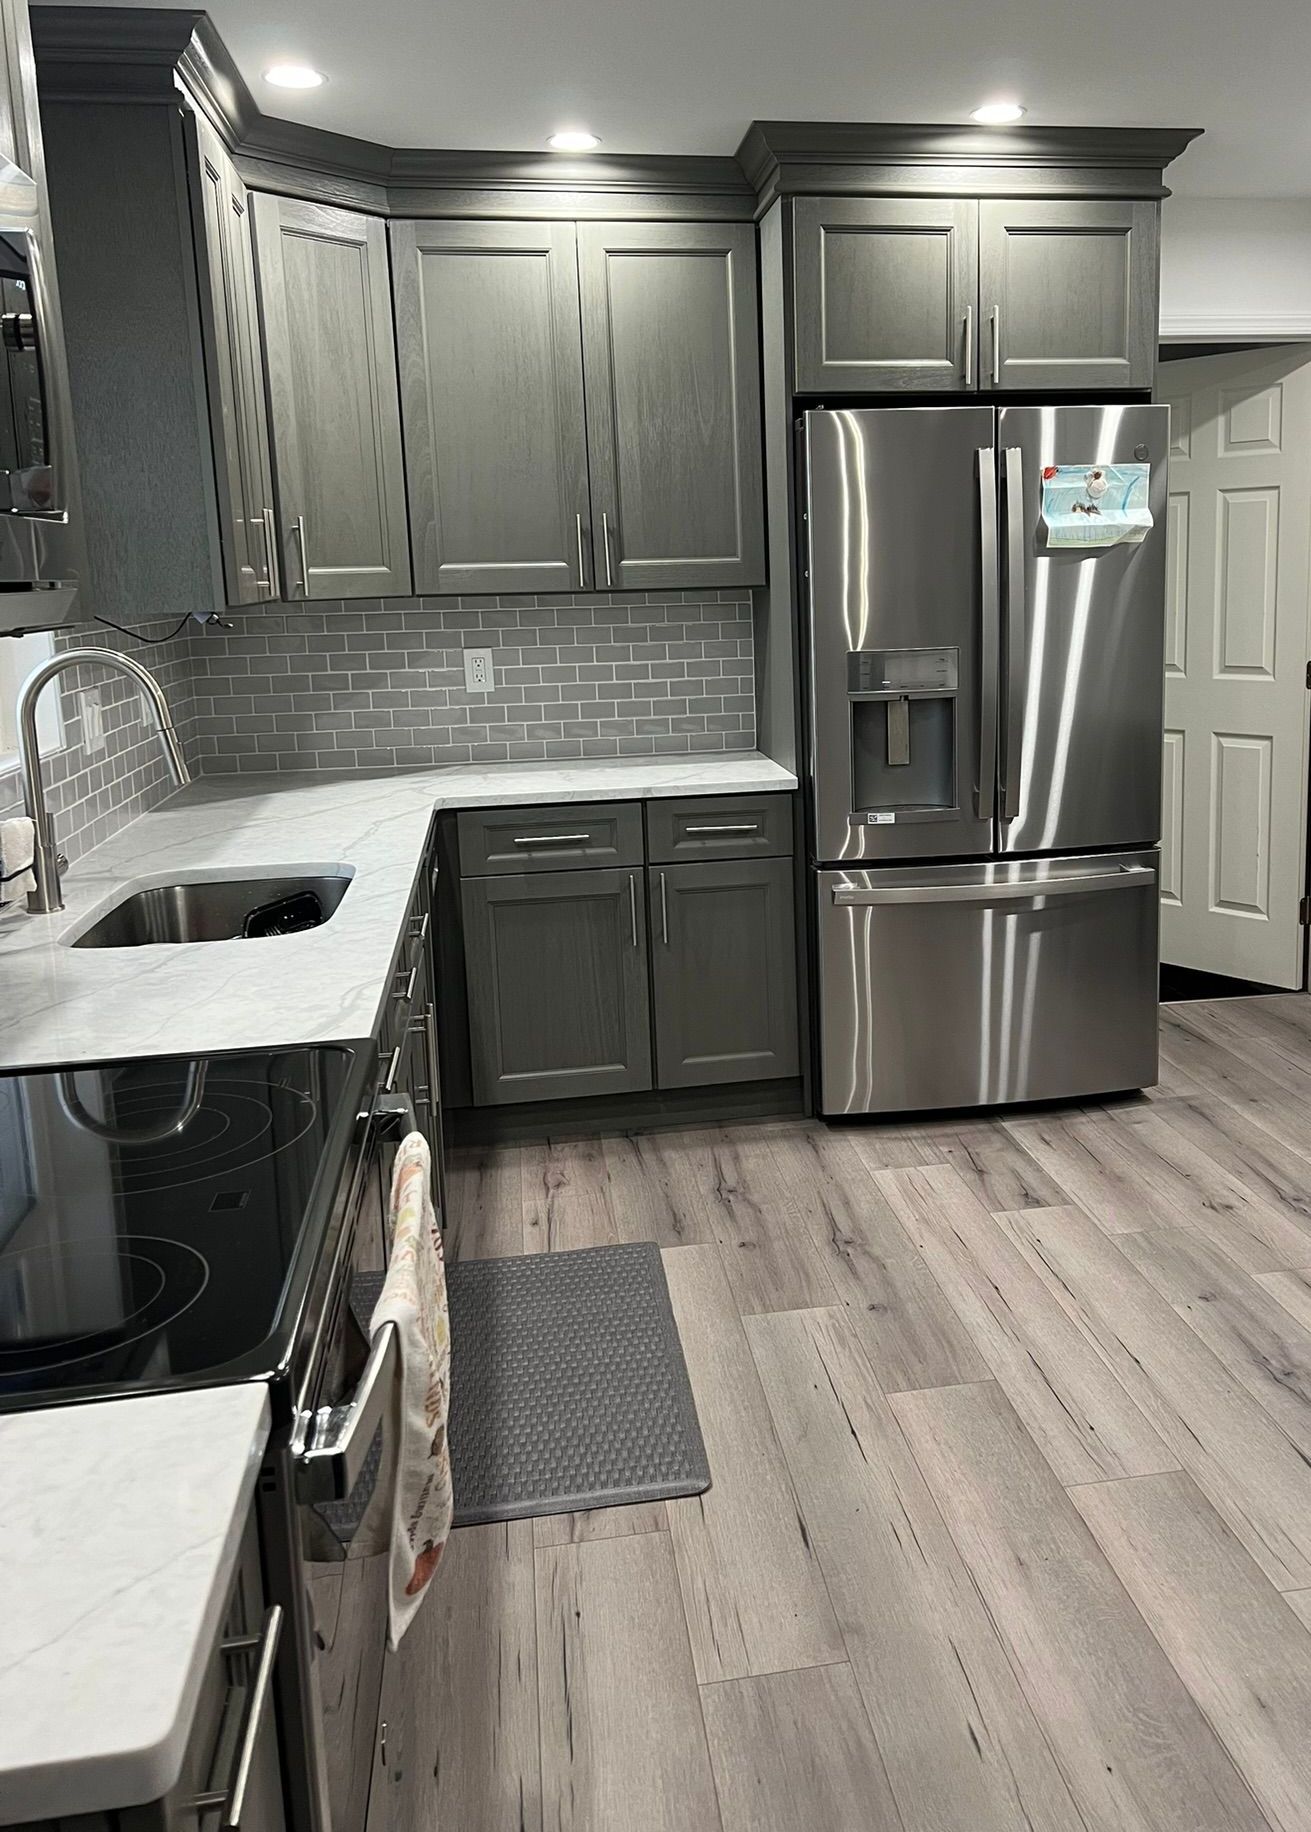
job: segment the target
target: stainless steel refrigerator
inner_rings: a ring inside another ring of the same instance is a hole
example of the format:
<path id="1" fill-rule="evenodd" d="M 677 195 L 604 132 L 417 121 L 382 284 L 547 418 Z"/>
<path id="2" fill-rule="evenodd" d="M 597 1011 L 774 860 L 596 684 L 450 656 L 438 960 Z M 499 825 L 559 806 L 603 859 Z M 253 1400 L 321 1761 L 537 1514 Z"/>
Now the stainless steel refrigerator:
<path id="1" fill-rule="evenodd" d="M 1085 1095 L 1150 1085 L 1157 1077 L 1157 962 L 1168 409 L 1131 405 L 822 409 L 805 414 L 804 614 L 808 673 L 809 834 L 816 913 L 820 1111 L 829 1115 L 907 1111 Z M 1049 546 L 1041 505 L 1045 467 L 1148 461 L 1152 528 L 1140 543 L 1063 550 Z"/>

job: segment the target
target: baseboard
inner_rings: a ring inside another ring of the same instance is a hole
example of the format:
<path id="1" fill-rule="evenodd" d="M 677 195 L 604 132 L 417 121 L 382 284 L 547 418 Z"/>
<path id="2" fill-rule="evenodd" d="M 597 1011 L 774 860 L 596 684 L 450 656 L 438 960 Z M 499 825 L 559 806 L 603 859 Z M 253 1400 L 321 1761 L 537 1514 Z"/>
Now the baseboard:
<path id="1" fill-rule="evenodd" d="M 454 1109 L 445 1114 L 447 1142 L 454 1146 L 529 1142 L 545 1138 L 593 1136 L 800 1116 L 803 1111 L 802 1085 L 799 1077 L 701 1087 L 491 1107 Z"/>

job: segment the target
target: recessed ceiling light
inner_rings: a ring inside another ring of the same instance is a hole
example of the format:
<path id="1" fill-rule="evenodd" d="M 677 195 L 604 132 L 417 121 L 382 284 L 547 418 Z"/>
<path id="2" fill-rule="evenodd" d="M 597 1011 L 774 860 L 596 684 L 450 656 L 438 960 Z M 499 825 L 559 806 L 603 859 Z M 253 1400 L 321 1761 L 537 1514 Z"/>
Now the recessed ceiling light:
<path id="1" fill-rule="evenodd" d="M 323 85 L 327 79 L 322 73 L 311 66 L 295 63 L 278 63 L 264 70 L 264 79 L 272 85 L 288 89 L 301 90 L 313 89 Z"/>
<path id="2" fill-rule="evenodd" d="M 971 118 L 978 123 L 988 125 L 1004 125 L 1016 123 L 1025 115 L 1026 109 L 1015 101 L 1000 100 L 983 104 L 972 111 Z"/>
<path id="3" fill-rule="evenodd" d="M 600 143 L 599 137 L 586 129 L 562 129 L 550 135 L 547 142 L 551 149 L 564 152 L 585 152 L 595 149 Z"/>

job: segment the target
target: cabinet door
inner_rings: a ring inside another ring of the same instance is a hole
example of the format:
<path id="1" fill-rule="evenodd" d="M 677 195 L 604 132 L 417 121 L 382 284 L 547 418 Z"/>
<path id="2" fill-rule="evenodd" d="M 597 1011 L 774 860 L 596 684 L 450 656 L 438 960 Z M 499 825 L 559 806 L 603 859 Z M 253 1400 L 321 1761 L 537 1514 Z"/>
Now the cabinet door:
<path id="1" fill-rule="evenodd" d="M 424 594 L 585 590 L 591 583 L 584 561 L 591 544 L 575 228 L 571 222 L 393 222 L 391 229 L 401 389 L 416 589 Z"/>
<path id="2" fill-rule="evenodd" d="M 794 205 L 795 362 L 797 391 L 958 391 L 976 386 L 977 202 L 967 199 L 798 198 Z"/>
<path id="3" fill-rule="evenodd" d="M 980 204 L 981 386 L 1003 390 L 1149 389 L 1153 381 L 1157 340 L 1158 206 L 1150 201 L 986 200 Z"/>
<path id="4" fill-rule="evenodd" d="M 462 885 L 469 994 L 474 1101 L 483 1105 L 640 1090 L 652 1086 L 645 909 L 640 870 L 607 869 L 469 879 Z"/>
<path id="5" fill-rule="evenodd" d="M 331 598 L 404 594 L 411 590 L 406 508 L 385 224 L 380 220 L 330 206 L 260 194 L 253 201 L 278 500 L 281 561 L 288 597 Z"/>
<path id="6" fill-rule="evenodd" d="M 205 120 L 193 116 L 196 135 L 197 234 L 206 360 L 226 601 L 238 605 L 278 597 L 270 460 L 263 394 L 263 364 L 254 301 L 254 271 L 246 189 L 217 135 Z"/>
<path id="7" fill-rule="evenodd" d="M 649 870 L 657 1074 L 657 1086 L 664 1088 L 787 1077 L 798 1073 L 797 999 L 792 860 L 776 857 L 664 866 Z"/>
<path id="8" fill-rule="evenodd" d="M 578 228 L 596 585 L 626 589 L 759 584 L 765 577 L 755 229 L 746 224 L 583 223 Z"/>

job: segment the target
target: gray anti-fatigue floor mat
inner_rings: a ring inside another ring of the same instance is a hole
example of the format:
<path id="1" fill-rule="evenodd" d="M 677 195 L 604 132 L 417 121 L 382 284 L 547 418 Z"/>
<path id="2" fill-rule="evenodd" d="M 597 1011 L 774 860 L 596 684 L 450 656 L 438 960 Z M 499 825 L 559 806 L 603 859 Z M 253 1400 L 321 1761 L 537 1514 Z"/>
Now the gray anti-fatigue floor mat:
<path id="1" fill-rule="evenodd" d="M 710 1473 L 660 1255 L 655 1243 L 638 1243 L 519 1257 L 458 1262 L 448 1269 L 452 1349 L 450 1424 L 456 1526 L 698 1494 L 710 1486 Z"/>

